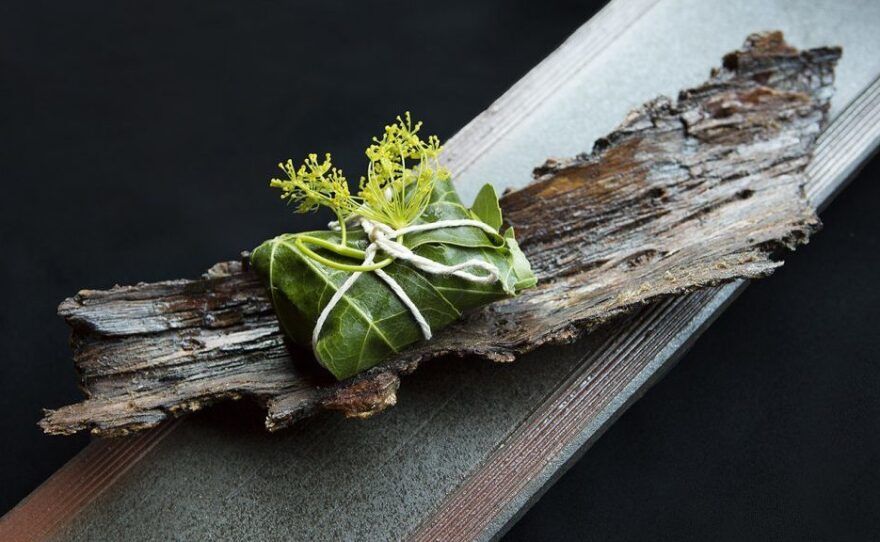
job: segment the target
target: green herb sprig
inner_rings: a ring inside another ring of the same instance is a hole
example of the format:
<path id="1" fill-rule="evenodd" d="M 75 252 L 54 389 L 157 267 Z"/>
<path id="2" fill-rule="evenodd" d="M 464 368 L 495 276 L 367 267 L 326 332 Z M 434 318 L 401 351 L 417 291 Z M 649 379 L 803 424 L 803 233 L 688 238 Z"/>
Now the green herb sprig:
<path id="1" fill-rule="evenodd" d="M 327 153 L 322 163 L 316 154 L 309 154 L 303 164 L 296 169 L 291 159 L 278 165 L 287 175 L 286 179 L 271 178 L 270 186 L 282 190 L 281 198 L 297 205 L 296 212 L 303 213 L 314 211 L 323 206 L 329 208 L 336 214 L 340 230 L 340 242 L 335 243 L 309 235 L 299 236 L 296 241 L 297 247 L 317 261 L 336 269 L 351 272 L 365 272 L 383 268 L 393 262 L 391 257 L 369 265 L 348 264 L 325 257 L 311 249 L 310 245 L 324 249 L 343 257 L 364 260 L 365 252 L 347 245 L 347 221 L 355 215 L 399 229 L 411 224 L 424 212 L 437 181 L 449 179 L 449 172 L 438 163 L 442 147 L 436 135 L 431 135 L 425 141 L 418 136 L 422 122 L 413 123 L 410 113 L 406 112 L 403 117 L 398 116 L 395 124 L 387 125 L 381 138 L 375 137 L 365 153 L 369 161 L 366 175 L 360 178 L 360 190 L 356 196 L 351 195 L 343 171 L 332 165 L 331 153 Z"/>

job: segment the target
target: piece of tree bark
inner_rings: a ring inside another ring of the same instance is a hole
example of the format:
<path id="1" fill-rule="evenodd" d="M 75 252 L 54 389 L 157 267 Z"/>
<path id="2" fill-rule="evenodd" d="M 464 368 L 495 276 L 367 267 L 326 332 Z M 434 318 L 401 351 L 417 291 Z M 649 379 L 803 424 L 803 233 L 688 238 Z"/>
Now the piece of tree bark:
<path id="1" fill-rule="evenodd" d="M 593 152 L 568 160 L 550 160 L 535 172 L 536 182 L 501 198 L 502 207 L 539 279 L 538 286 L 513 299 L 486 306 L 385 364 L 347 381 L 337 383 L 305 353 L 290 346 L 280 331 L 266 293 L 254 274 L 238 261 L 216 264 L 203 278 L 118 287 L 105 291 L 84 290 L 61 304 L 59 312 L 73 328 L 74 359 L 87 400 L 47 412 L 40 424 L 48 433 L 65 434 L 87 429 L 98 435 L 122 435 L 221 400 L 251 396 L 268 407 L 266 426 L 273 431 L 322 409 L 339 410 L 350 416 L 369 416 L 395 404 L 400 375 L 413 371 L 422 361 L 445 355 L 473 355 L 504 362 L 546 343 L 574 340 L 583 331 L 650 300 L 736 279 L 765 277 L 780 265 L 777 249 L 802 244 L 820 224 L 803 193 L 803 173 L 827 113 L 839 48 L 822 48 L 799 52 L 784 43 L 780 32 L 750 35 L 743 49 L 725 56 L 724 63 L 704 85 L 681 92 L 677 103 L 661 97 L 630 113 L 618 129 L 597 142 Z"/>

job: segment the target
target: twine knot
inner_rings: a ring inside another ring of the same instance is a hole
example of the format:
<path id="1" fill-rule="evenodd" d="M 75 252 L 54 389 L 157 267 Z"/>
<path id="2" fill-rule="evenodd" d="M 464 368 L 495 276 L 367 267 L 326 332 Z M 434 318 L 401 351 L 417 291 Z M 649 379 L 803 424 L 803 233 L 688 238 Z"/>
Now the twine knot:
<path id="1" fill-rule="evenodd" d="M 430 223 L 407 226 L 396 230 L 382 223 L 360 218 L 360 226 L 367 235 L 370 243 L 365 250 L 363 265 L 367 266 L 372 264 L 378 251 L 381 250 L 393 258 L 408 262 L 418 269 L 431 274 L 455 276 L 474 283 L 485 284 L 494 283 L 500 279 L 500 270 L 490 262 L 474 258 L 454 265 L 447 265 L 416 254 L 396 239 L 408 234 L 444 228 L 467 226 L 476 227 L 490 234 L 498 235 L 497 231 L 481 221 L 468 219 L 446 220 Z M 419 326 L 426 341 L 432 338 L 432 329 L 415 304 L 397 281 L 380 268 L 371 271 L 383 280 L 409 310 Z M 320 333 L 330 313 L 363 272 L 358 271 L 352 273 L 333 295 L 320 314 L 312 334 L 312 349 L 316 349 Z M 465 269 L 482 270 L 484 274 L 475 274 Z M 335 229 L 339 224 L 331 223 L 330 228 Z"/>

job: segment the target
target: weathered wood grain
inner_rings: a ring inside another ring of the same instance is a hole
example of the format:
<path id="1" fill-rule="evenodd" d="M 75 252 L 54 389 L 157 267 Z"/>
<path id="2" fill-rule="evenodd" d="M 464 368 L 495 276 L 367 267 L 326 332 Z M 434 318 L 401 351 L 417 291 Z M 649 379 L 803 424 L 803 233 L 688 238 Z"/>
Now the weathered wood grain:
<path id="1" fill-rule="evenodd" d="M 786 45 L 778 32 L 751 36 L 742 50 L 729 55 L 704 85 L 682 92 L 676 102 L 660 97 L 630 114 L 616 131 L 598 142 L 592 153 L 565 160 L 552 160 L 536 170 L 536 182 L 502 198 L 502 207 L 540 279 L 538 287 L 515 299 L 485 307 L 390 362 L 350 381 L 337 383 L 319 369 L 307 353 L 292 350 L 282 338 L 266 295 L 255 276 L 236 262 L 219 263 L 200 280 L 181 280 L 82 292 L 60 304 L 59 312 L 73 328 L 74 359 L 88 400 L 48 412 L 41 425 L 47 432 L 64 434 L 86 429 L 103 436 L 124 434 L 223 399 L 251 396 L 268 406 L 267 427 L 274 430 L 321 409 L 337 409 L 354 416 L 368 416 L 394 404 L 400 375 L 414 370 L 422 361 L 444 355 L 476 355 L 503 362 L 546 343 L 572 340 L 588 328 L 650 300 L 740 278 L 762 278 L 780 265 L 777 249 L 803 243 L 819 224 L 803 193 L 804 170 L 826 117 L 838 48 L 823 48 L 799 52 Z"/>

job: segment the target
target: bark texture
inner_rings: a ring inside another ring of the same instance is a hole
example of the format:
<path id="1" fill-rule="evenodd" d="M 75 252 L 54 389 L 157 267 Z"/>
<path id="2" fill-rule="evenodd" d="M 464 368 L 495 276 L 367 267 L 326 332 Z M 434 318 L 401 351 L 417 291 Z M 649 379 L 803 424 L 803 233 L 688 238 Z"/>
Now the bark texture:
<path id="1" fill-rule="evenodd" d="M 387 363 L 347 381 L 337 383 L 305 353 L 286 343 L 261 283 L 241 262 L 215 264 L 202 278 L 117 287 L 107 291 L 84 290 L 60 304 L 59 313 L 71 325 L 74 359 L 87 400 L 47 412 L 40 425 L 48 433 L 67 434 L 82 430 L 109 437 L 151 427 L 167 419 L 221 400 L 250 396 L 267 406 L 266 428 L 275 430 L 322 409 L 339 410 L 349 416 L 366 417 L 395 404 L 400 375 L 413 371 L 421 362 L 444 355 L 477 356 L 505 362 L 547 343 L 569 341 L 606 320 L 649 301 L 736 279 L 765 277 L 781 264 L 778 250 L 804 243 L 820 224 L 804 195 L 804 171 L 826 119 L 839 47 L 798 51 L 786 44 L 779 32 L 750 35 L 742 49 L 727 55 L 705 84 L 681 92 L 677 102 L 661 96 L 629 114 L 615 131 L 597 142 L 591 153 L 564 160 L 550 160 L 536 170 L 533 184 L 502 197 L 501 205 L 540 281 L 537 287 L 514 299 L 486 306 Z"/>

